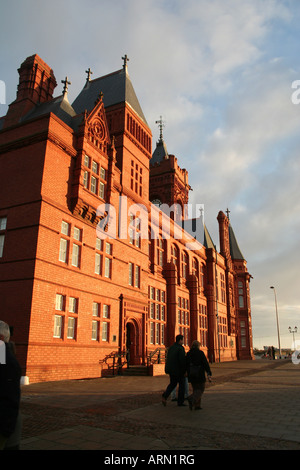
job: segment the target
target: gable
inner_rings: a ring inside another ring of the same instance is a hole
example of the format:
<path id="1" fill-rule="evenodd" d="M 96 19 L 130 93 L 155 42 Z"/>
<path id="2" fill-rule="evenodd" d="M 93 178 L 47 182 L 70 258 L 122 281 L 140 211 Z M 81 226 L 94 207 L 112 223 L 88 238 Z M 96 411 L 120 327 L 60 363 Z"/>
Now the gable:
<path id="1" fill-rule="evenodd" d="M 108 145 L 110 145 L 111 141 L 105 111 L 101 92 L 98 99 L 96 102 L 94 107 L 90 113 L 86 112 L 85 117 L 86 126 L 88 139 L 97 147 L 104 151 L 106 150 Z"/>

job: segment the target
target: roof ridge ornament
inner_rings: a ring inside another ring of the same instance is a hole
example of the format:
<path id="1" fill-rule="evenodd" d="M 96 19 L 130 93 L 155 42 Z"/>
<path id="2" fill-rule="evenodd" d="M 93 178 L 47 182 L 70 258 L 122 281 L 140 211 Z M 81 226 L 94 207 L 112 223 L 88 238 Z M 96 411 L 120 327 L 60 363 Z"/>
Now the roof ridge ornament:
<path id="1" fill-rule="evenodd" d="M 103 101 L 103 97 L 104 95 L 102 91 L 101 90 L 95 102 L 95 106 L 101 101 Z"/>
<path id="2" fill-rule="evenodd" d="M 163 127 L 165 127 L 165 121 L 162 120 L 162 116 L 160 116 L 160 119 L 154 122 L 159 125 L 160 133 L 160 141 L 163 141 Z"/>
<path id="3" fill-rule="evenodd" d="M 127 70 L 127 63 L 130 59 L 128 57 L 126 53 L 124 57 L 122 57 L 123 63 L 123 68 L 126 72 Z"/>
<path id="4" fill-rule="evenodd" d="M 85 71 L 86 75 L 87 73 L 86 86 L 91 80 L 91 76 L 93 73 L 89 67 L 88 70 Z"/>
<path id="5" fill-rule="evenodd" d="M 68 85 L 71 85 L 71 83 L 72 82 L 68 81 L 68 77 L 66 75 L 65 80 L 61 80 L 61 84 L 62 83 L 64 84 L 63 93 L 63 97 L 65 97 L 68 93 Z"/>

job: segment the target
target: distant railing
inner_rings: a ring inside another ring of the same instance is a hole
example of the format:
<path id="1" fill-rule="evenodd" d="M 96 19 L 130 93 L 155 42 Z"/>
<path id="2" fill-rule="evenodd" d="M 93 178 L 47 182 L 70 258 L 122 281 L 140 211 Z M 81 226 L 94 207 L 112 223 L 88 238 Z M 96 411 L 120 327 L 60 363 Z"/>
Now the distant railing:
<path id="1" fill-rule="evenodd" d="M 128 351 L 124 350 L 126 351 L 113 351 L 109 354 L 104 357 L 103 359 L 99 360 L 99 364 L 106 364 L 107 368 L 107 369 L 112 371 L 113 375 L 117 374 L 118 375 L 121 371 L 124 365 L 127 364 L 128 366 Z"/>
<path id="2" fill-rule="evenodd" d="M 156 363 L 156 364 L 165 363 L 166 359 L 167 350 L 164 346 L 163 348 L 157 348 L 153 351 L 147 356 L 147 366 L 149 366 Z"/>

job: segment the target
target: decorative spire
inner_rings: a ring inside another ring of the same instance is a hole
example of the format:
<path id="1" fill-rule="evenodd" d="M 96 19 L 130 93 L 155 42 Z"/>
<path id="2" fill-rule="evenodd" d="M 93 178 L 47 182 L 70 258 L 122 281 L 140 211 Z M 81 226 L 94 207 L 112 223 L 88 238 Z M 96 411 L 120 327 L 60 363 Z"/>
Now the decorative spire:
<path id="1" fill-rule="evenodd" d="M 127 55 L 126 53 L 124 57 L 122 57 L 123 62 L 124 60 L 123 66 L 123 68 L 126 72 L 127 70 L 127 63 L 129 60 L 128 56 Z"/>
<path id="2" fill-rule="evenodd" d="M 159 125 L 160 133 L 160 141 L 163 141 L 163 127 L 165 127 L 165 123 L 162 119 L 162 116 L 160 116 L 160 119 L 154 122 Z"/>
<path id="3" fill-rule="evenodd" d="M 104 99 L 103 98 L 104 95 L 102 91 L 100 91 L 100 92 L 97 99 L 96 98 L 95 105 Z"/>
<path id="4" fill-rule="evenodd" d="M 229 220 L 229 216 L 230 212 L 228 208 L 227 209 L 226 211 L 225 211 L 227 215 L 228 220 Z"/>
<path id="5" fill-rule="evenodd" d="M 91 80 L 91 76 L 93 73 L 89 67 L 88 70 L 85 71 L 86 75 L 87 73 L 86 86 Z"/>
<path id="6" fill-rule="evenodd" d="M 63 93 L 63 97 L 65 97 L 67 95 L 68 91 L 68 85 L 71 85 L 71 83 L 72 82 L 68 81 L 68 77 L 66 75 L 65 80 L 61 80 L 61 84 L 62 83 L 64 84 Z"/>

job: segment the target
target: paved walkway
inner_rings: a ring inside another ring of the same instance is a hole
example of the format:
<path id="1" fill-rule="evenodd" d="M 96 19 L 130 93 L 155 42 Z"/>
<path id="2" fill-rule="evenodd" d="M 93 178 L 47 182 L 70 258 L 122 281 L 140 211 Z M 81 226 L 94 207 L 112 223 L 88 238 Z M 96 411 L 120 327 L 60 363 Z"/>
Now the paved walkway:
<path id="1" fill-rule="evenodd" d="M 188 406 L 178 408 L 176 403 L 169 400 L 165 408 L 161 403 L 161 393 L 168 384 L 168 376 L 150 377 L 119 376 L 108 378 L 40 383 L 22 387 L 22 404 L 23 426 L 21 450 L 82 449 L 116 451 L 134 450 L 195 451 L 201 449 L 276 449 L 300 450 L 300 366 L 288 361 L 255 360 L 216 364 L 211 365 L 214 380 L 212 384 L 208 384 L 202 400 L 203 409 L 199 411 L 190 411 Z"/>

